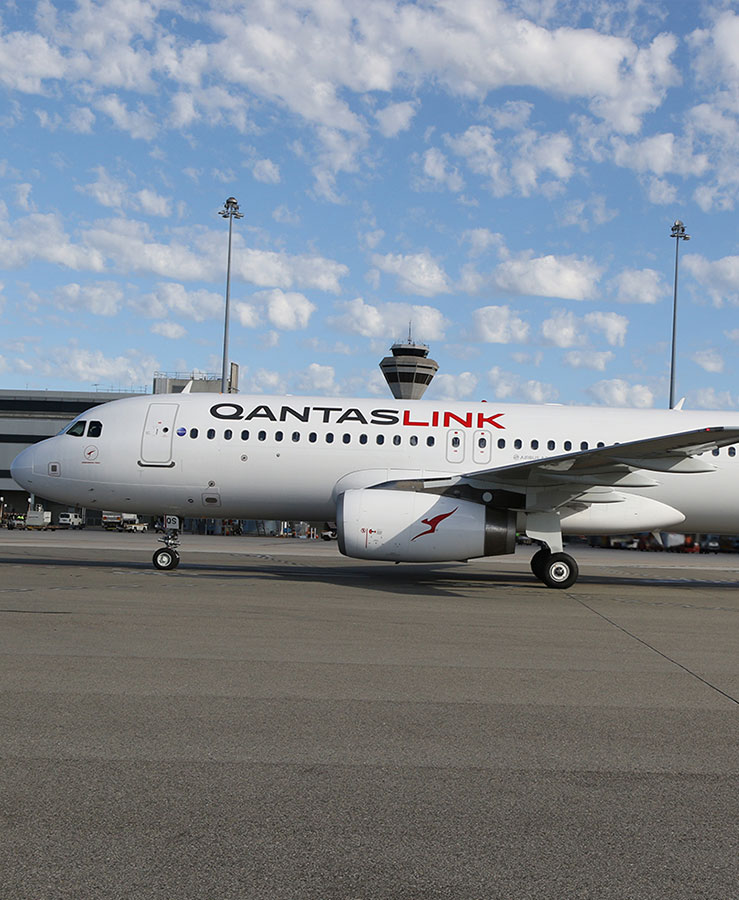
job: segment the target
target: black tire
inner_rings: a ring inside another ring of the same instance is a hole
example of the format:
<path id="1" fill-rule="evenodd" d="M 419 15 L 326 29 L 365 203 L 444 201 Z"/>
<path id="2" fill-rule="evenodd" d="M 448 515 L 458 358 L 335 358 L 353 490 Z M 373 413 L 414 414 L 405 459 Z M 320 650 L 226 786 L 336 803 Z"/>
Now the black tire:
<path id="1" fill-rule="evenodd" d="M 530 561 L 530 566 L 533 573 L 538 580 L 543 581 L 544 579 L 544 570 L 548 559 L 551 554 L 547 547 L 541 547 L 533 556 Z"/>
<path id="2" fill-rule="evenodd" d="M 180 559 L 179 555 L 176 550 L 167 548 L 162 548 L 154 552 L 152 560 L 154 567 L 160 570 L 173 570 L 179 565 Z"/>
<path id="3" fill-rule="evenodd" d="M 568 554 L 564 553 L 554 553 L 549 556 L 544 567 L 542 580 L 547 587 L 558 589 L 566 589 L 572 586 L 576 581 L 579 575 L 579 569 L 575 559 Z"/>

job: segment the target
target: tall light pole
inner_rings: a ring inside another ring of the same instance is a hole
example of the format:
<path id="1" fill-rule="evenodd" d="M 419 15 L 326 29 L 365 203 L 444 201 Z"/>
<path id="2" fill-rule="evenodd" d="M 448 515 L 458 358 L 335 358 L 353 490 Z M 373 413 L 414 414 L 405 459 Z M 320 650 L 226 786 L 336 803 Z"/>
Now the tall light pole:
<path id="1" fill-rule="evenodd" d="M 225 393 L 229 391 L 228 352 L 229 338 L 230 292 L 231 253 L 232 239 L 232 226 L 234 218 L 243 218 L 243 214 L 239 213 L 239 205 L 235 197 L 229 197 L 224 204 L 224 209 L 219 211 L 219 215 L 229 220 L 228 248 L 225 308 L 225 314 L 222 371 L 222 383 L 221 390 Z"/>
<path id="2" fill-rule="evenodd" d="M 673 410 L 675 403 L 675 372 L 676 338 L 677 300 L 679 244 L 681 240 L 690 240 L 690 235 L 686 234 L 684 223 L 680 220 L 676 220 L 671 229 L 671 237 L 676 240 L 675 255 L 674 287 L 673 304 L 672 334 L 670 375 L 669 408 Z"/>

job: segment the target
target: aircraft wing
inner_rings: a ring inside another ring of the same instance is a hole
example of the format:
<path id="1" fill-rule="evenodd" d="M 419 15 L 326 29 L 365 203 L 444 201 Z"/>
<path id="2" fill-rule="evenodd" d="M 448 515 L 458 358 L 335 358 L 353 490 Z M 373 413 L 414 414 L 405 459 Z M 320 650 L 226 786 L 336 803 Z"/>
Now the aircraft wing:
<path id="1" fill-rule="evenodd" d="M 616 444 L 598 448 L 578 451 L 465 474 L 464 479 L 481 487 L 488 485 L 510 490 L 569 483 L 575 484 L 610 485 L 621 482 L 631 473 L 643 470 L 650 472 L 696 473 L 713 471 L 715 467 L 700 455 L 717 448 L 739 443 L 739 427 L 726 427 L 718 426 Z"/>

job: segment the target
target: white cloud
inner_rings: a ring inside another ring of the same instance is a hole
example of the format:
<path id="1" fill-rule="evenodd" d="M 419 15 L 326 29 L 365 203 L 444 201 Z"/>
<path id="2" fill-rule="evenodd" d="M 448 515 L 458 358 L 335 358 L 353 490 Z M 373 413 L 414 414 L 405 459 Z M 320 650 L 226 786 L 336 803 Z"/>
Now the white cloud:
<path id="1" fill-rule="evenodd" d="M 311 315 L 316 309 L 315 305 L 302 294 L 295 292 L 284 292 L 279 289 L 258 292 L 252 295 L 248 303 L 238 302 L 234 305 L 234 309 L 244 327 L 259 327 L 263 315 L 271 325 L 280 330 L 303 330 L 308 326 Z"/>
<path id="2" fill-rule="evenodd" d="M 417 109 L 416 103 L 410 101 L 391 104 L 381 110 L 378 110 L 375 114 L 379 129 L 382 135 L 388 138 L 394 137 L 399 133 L 408 129 Z"/>
<path id="3" fill-rule="evenodd" d="M 59 304 L 66 308 L 73 308 L 86 310 L 94 314 L 108 317 L 117 315 L 121 307 L 124 296 L 123 290 L 117 282 L 91 282 L 83 285 L 72 283 L 59 287 L 55 292 L 55 298 Z"/>
<path id="4" fill-rule="evenodd" d="M 188 290 L 182 283 L 159 283 L 154 291 L 131 301 L 131 306 L 144 316 L 159 318 L 172 317 L 176 319 L 182 317 L 198 322 L 224 315 L 225 299 L 223 295 L 202 289 Z"/>
<path id="5" fill-rule="evenodd" d="M 544 320 L 541 325 L 541 334 L 544 341 L 560 348 L 568 348 L 583 343 L 585 339 L 582 329 L 582 320 L 569 310 L 556 310 L 550 318 Z"/>
<path id="6" fill-rule="evenodd" d="M 615 298 L 620 302 L 626 302 L 652 304 L 659 302 L 668 294 L 668 290 L 664 284 L 661 275 L 658 271 L 649 268 L 640 270 L 632 269 L 627 269 L 620 273 L 612 283 L 615 293 Z"/>
<path id="7" fill-rule="evenodd" d="M 527 255 L 501 262 L 494 271 L 493 278 L 498 289 L 517 294 L 576 300 L 592 299 L 597 294 L 597 285 L 602 269 L 592 260 L 587 258 L 581 259 L 574 256 L 556 257 L 552 255 L 534 258 Z"/>
<path id="8" fill-rule="evenodd" d="M 154 372 L 161 368 L 155 357 L 143 354 L 135 350 L 129 350 L 116 356 L 109 356 L 100 350 L 90 350 L 80 347 L 72 341 L 69 345 L 56 347 L 47 351 L 39 366 L 40 371 L 48 377 L 60 378 L 83 384 L 103 383 L 115 388 L 122 388 L 149 385 Z"/>
<path id="9" fill-rule="evenodd" d="M 272 394 L 285 394 L 287 390 L 287 383 L 281 374 L 277 372 L 264 369 L 258 369 L 247 381 L 249 392 Z"/>
<path id="10" fill-rule="evenodd" d="M 715 304 L 719 306 L 726 302 L 739 304 L 739 256 L 727 256 L 712 262 L 699 254 L 688 254 L 681 258 L 682 264 L 685 268 L 709 295 Z"/>
<path id="11" fill-rule="evenodd" d="M 661 133 L 640 140 L 628 142 L 620 138 L 613 138 L 613 160 L 617 165 L 629 168 L 641 173 L 650 173 L 661 178 L 668 174 L 675 174 L 685 176 L 700 176 L 707 170 L 709 162 L 705 154 L 695 154 L 689 140 L 676 138 L 673 133 Z"/>
<path id="12" fill-rule="evenodd" d="M 735 410 L 739 408 L 739 396 L 732 395 L 729 390 L 718 391 L 713 387 L 707 387 L 688 392 L 688 406 L 692 408 L 712 410 Z"/>
<path id="13" fill-rule="evenodd" d="M 706 371 L 712 373 L 719 373 L 723 372 L 725 363 L 723 358 L 716 348 L 707 348 L 697 351 L 692 354 L 691 358 L 695 363 Z"/>
<path id="14" fill-rule="evenodd" d="M 330 324 L 344 332 L 391 341 L 400 339 L 407 331 L 410 322 L 414 338 L 421 341 L 440 340 L 444 338 L 444 333 L 448 323 L 440 311 L 434 307 L 392 302 L 373 304 L 366 303 L 362 298 L 358 297 L 352 300 L 338 303 L 337 308 L 342 311 L 340 315 L 330 320 Z"/>
<path id="15" fill-rule="evenodd" d="M 339 393 L 339 389 L 335 380 L 335 369 L 331 366 L 311 363 L 306 369 L 296 375 L 298 387 L 302 391 L 309 394 L 330 395 Z"/>
<path id="16" fill-rule="evenodd" d="M 648 386 L 640 384 L 632 384 L 622 379 L 613 379 L 600 381 L 588 388 L 588 392 L 598 404 L 613 407 L 651 408 L 654 404 L 654 394 Z"/>
<path id="17" fill-rule="evenodd" d="M 372 258 L 373 265 L 386 274 L 393 274 L 397 276 L 399 289 L 405 293 L 417 294 L 423 296 L 434 296 L 440 293 L 447 293 L 450 289 L 448 279 L 443 269 L 428 252 L 412 254 L 389 254 L 383 255 L 375 254 Z"/>
<path id="18" fill-rule="evenodd" d="M 593 330 L 601 332 L 610 346 L 624 346 L 627 329 L 628 329 L 629 321 L 627 317 L 611 312 L 595 312 L 584 315 L 584 321 L 586 326 Z"/>
<path id="19" fill-rule="evenodd" d="M 437 148 L 428 148 L 421 157 L 421 174 L 416 176 L 415 185 L 419 188 L 444 188 L 456 194 L 464 188 L 464 181 L 456 168 L 450 167 L 444 154 Z"/>
<path id="20" fill-rule="evenodd" d="M 259 159 L 252 166 L 252 173 L 255 179 L 263 183 L 275 184 L 280 183 L 281 179 L 280 170 L 278 165 L 268 159 Z"/>
<path id="21" fill-rule="evenodd" d="M 571 350 L 564 354 L 563 360 L 565 364 L 573 368 L 584 368 L 599 371 L 604 371 L 609 363 L 614 357 L 613 351 Z"/>
<path id="22" fill-rule="evenodd" d="M 44 261 L 74 270 L 99 272 L 104 269 L 104 257 L 96 248 L 89 246 L 86 241 L 75 243 L 65 232 L 61 218 L 55 213 L 34 213 L 12 223 L 0 219 L 0 258 L 6 268 L 21 267 L 35 261 Z"/>
<path id="23" fill-rule="evenodd" d="M 558 391 L 553 385 L 535 380 L 525 380 L 519 375 L 506 371 L 496 365 L 488 371 L 487 378 L 497 400 L 516 400 L 522 402 L 535 403 L 539 404 L 556 401 L 558 397 Z"/>
<path id="24" fill-rule="evenodd" d="M 454 153 L 466 159 L 468 166 L 472 172 L 489 179 L 490 189 L 495 196 L 502 196 L 509 191 L 509 183 L 505 170 L 505 160 L 498 150 L 498 142 L 493 136 L 493 132 L 488 126 L 478 125 L 472 125 L 464 133 L 456 137 L 446 135 L 445 140 L 447 144 Z"/>
<path id="25" fill-rule="evenodd" d="M 441 373 L 437 374 L 432 382 L 428 392 L 431 398 L 454 400 L 468 399 L 477 391 L 478 379 L 472 372 L 464 372 L 459 374 Z"/>
<path id="26" fill-rule="evenodd" d="M 111 94 L 96 100 L 94 105 L 98 111 L 110 117 L 115 126 L 135 139 L 151 140 L 155 138 L 158 130 L 156 118 L 141 101 L 134 112 L 115 94 Z"/>
<path id="27" fill-rule="evenodd" d="M 473 333 L 475 338 L 490 343 L 524 343 L 529 337 L 529 325 L 507 306 L 487 306 L 475 310 L 472 315 L 474 326 Z"/>
<path id="28" fill-rule="evenodd" d="M 493 233 L 488 228 L 482 228 L 469 229 L 462 234 L 461 240 L 470 244 L 470 255 L 474 257 L 480 256 L 490 248 L 496 248 L 501 255 L 506 255 L 505 239 L 503 235 L 499 233 Z"/>
<path id="29" fill-rule="evenodd" d="M 166 321 L 160 321 L 151 326 L 151 331 L 169 339 L 178 339 L 184 337 L 187 333 L 186 329 L 180 324 L 176 322 Z"/>

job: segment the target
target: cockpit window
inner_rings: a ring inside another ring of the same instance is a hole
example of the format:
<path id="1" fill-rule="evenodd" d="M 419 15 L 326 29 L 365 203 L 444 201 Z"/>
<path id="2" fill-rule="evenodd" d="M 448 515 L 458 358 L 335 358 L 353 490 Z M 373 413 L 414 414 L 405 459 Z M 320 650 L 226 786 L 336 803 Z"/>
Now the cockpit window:
<path id="1" fill-rule="evenodd" d="M 69 428 L 66 433 L 73 436 L 83 436 L 85 431 L 86 422 L 84 420 L 73 422 Z"/>
<path id="2" fill-rule="evenodd" d="M 90 421 L 87 433 L 87 437 L 93 438 L 100 437 L 102 430 L 102 423 L 98 421 Z"/>

